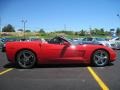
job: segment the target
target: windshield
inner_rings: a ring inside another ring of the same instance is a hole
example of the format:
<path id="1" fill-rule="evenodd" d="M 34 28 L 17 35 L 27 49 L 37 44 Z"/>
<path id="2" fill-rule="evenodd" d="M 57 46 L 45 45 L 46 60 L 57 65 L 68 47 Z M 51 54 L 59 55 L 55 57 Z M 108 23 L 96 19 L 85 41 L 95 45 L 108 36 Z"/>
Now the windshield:
<path id="1" fill-rule="evenodd" d="M 105 41 L 105 39 L 103 38 L 96 38 L 97 41 Z"/>
<path id="2" fill-rule="evenodd" d="M 71 44 L 74 45 L 82 44 L 82 39 L 74 40 L 75 39 L 70 39 L 66 37 L 63 38 Z"/>

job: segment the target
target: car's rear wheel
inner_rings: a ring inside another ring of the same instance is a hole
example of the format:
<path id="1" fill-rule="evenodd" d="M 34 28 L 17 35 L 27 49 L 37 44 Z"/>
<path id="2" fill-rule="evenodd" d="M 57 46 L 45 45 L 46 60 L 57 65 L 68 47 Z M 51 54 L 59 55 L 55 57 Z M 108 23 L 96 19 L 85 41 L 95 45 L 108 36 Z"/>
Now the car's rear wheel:
<path id="1" fill-rule="evenodd" d="M 18 65 L 22 68 L 26 68 L 25 69 L 31 68 L 35 65 L 36 61 L 36 57 L 34 53 L 32 51 L 28 50 L 23 50 L 19 52 L 16 57 L 16 61 Z"/>
<path id="2" fill-rule="evenodd" d="M 92 58 L 92 64 L 96 66 L 101 67 L 107 65 L 109 61 L 109 55 L 107 51 L 103 50 L 98 50 L 94 52 Z"/>

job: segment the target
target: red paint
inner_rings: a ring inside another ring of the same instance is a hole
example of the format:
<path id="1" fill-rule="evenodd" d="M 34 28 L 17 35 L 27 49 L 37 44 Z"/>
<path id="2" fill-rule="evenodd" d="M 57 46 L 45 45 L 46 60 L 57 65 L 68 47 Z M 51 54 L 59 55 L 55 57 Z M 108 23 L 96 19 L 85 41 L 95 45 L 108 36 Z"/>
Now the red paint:
<path id="1" fill-rule="evenodd" d="M 15 60 L 15 56 L 17 52 L 23 49 L 28 49 L 32 51 L 36 54 L 38 62 L 42 64 L 57 63 L 85 63 L 90 64 L 91 60 L 91 57 L 94 51 L 99 49 L 103 49 L 107 51 L 110 55 L 110 62 L 114 61 L 115 59 L 116 61 L 116 53 L 110 48 L 104 46 L 98 45 L 91 45 L 87 44 L 72 46 L 73 45 L 58 44 L 54 44 L 38 42 L 37 41 L 35 42 L 29 42 L 26 41 L 22 42 L 8 42 L 6 45 L 6 53 L 7 57 L 10 62 L 14 62 Z"/>

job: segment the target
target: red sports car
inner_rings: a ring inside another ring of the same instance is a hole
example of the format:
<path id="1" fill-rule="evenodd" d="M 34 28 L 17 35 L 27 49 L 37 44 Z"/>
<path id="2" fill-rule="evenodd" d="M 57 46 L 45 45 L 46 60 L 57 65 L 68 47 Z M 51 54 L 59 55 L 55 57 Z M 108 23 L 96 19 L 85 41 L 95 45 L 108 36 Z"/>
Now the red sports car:
<path id="1" fill-rule="evenodd" d="M 110 48 L 109 48 L 105 46 L 100 45 L 86 44 L 75 43 L 71 40 L 64 37 L 60 37 L 58 36 L 52 39 L 47 42 L 33 41 L 12 42 L 8 42 L 6 45 L 6 53 L 7 57 L 10 62 L 15 63 L 22 68 L 32 68 L 36 63 L 45 64 L 56 64 L 60 63 L 64 64 L 69 63 L 69 64 L 82 63 L 91 64 L 97 66 L 104 66 L 108 64 L 110 62 L 112 62 L 116 60 L 116 55 L 115 51 Z"/>

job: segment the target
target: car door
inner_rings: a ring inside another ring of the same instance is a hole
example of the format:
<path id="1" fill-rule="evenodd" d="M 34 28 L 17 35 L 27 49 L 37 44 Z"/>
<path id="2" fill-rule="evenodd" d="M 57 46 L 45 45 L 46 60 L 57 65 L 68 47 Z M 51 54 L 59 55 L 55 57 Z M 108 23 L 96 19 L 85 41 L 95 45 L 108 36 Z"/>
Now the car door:
<path id="1" fill-rule="evenodd" d="M 49 61 L 58 59 L 59 57 L 60 59 L 60 55 L 62 48 L 63 50 L 64 45 L 56 44 L 48 44 L 50 43 L 42 45 L 42 55 L 44 55 L 43 59 L 44 57 L 44 59 Z"/>
<path id="2" fill-rule="evenodd" d="M 46 60 L 48 62 L 53 62 L 51 61 L 57 62 L 58 60 L 59 59 L 60 59 L 61 50 L 63 49 L 65 45 L 59 43 L 63 42 L 59 39 L 61 38 L 56 37 L 52 39 L 47 43 L 45 43 L 41 46 L 42 54 L 44 56 L 42 56 L 44 60 Z"/>
<path id="3" fill-rule="evenodd" d="M 79 59 L 77 58 L 80 58 L 80 54 L 77 46 L 73 45 L 72 45 L 68 42 L 65 40 L 61 40 L 62 44 L 58 43 L 46 43 L 43 45 L 42 46 L 42 54 L 44 55 L 44 59 L 48 62 L 54 63 L 53 62 L 55 63 L 58 62 L 68 62 L 74 59 L 74 61 Z"/>

